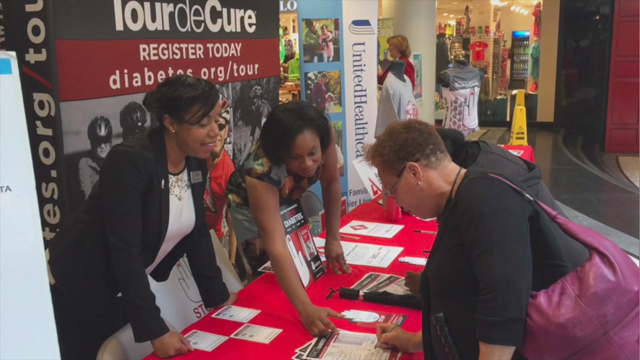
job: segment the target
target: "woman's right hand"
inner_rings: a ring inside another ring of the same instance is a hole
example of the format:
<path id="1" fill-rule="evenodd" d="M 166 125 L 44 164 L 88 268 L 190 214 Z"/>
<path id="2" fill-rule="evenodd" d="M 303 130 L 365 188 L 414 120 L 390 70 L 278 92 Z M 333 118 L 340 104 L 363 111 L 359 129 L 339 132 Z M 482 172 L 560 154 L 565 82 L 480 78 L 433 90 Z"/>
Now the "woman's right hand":
<path id="1" fill-rule="evenodd" d="M 343 320 L 345 316 L 331 309 L 316 306 L 312 304 L 298 311 L 301 320 L 306 330 L 314 337 L 328 335 L 329 330 L 337 332 L 337 327 L 327 318 L 330 317 Z"/>
<path id="2" fill-rule="evenodd" d="M 392 324 L 379 324 L 377 327 L 377 335 L 378 343 L 376 346 L 383 349 L 396 349 L 403 352 L 417 352 L 422 351 L 422 344 L 421 333 L 414 333 L 408 332 Z"/>
<path id="3" fill-rule="evenodd" d="M 172 331 L 169 332 L 157 339 L 151 341 L 156 356 L 163 358 L 170 358 L 179 355 L 184 355 L 195 350 L 194 349 L 189 342 L 182 334 Z"/>

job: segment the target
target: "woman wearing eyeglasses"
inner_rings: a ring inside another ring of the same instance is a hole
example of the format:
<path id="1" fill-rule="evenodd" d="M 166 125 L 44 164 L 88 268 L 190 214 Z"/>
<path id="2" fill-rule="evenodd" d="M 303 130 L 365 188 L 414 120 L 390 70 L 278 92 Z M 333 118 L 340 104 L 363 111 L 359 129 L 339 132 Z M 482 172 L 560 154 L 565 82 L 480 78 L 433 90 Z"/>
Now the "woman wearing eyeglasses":
<path id="1" fill-rule="evenodd" d="M 233 303 L 238 295 L 229 293 L 218 268 L 209 230 L 205 223 L 203 202 L 207 170 L 206 160 L 218 143 L 222 141 L 220 119 L 221 106 L 217 89 L 211 82 L 186 75 L 178 75 L 167 79 L 145 96 L 144 105 L 155 116 L 159 126 L 145 134 L 139 134 L 112 148 L 104 161 L 98 182 L 85 202 L 55 236 L 49 246 L 52 295 L 62 359 L 95 359 L 102 342 L 130 321 L 136 343 L 150 341 L 157 356 L 165 358 L 194 351 L 189 342 L 181 334 L 170 331 L 163 320 L 148 280 L 149 275 L 157 281 L 165 281 L 177 262 L 186 254 L 202 300 L 207 308 Z"/>
<path id="2" fill-rule="evenodd" d="M 548 218 L 540 213 L 523 197 L 503 182 L 487 175 L 480 170 L 462 168 L 453 162 L 434 127 L 418 120 L 391 123 L 366 152 L 366 159 L 376 167 L 386 194 L 391 197 L 408 212 L 421 218 L 438 218 L 439 231 L 422 278 L 421 291 L 424 295 L 422 332 L 413 333 L 383 325 L 377 331 L 382 347 L 395 348 L 408 352 L 424 351 L 427 359 L 449 359 L 448 353 L 455 349 L 460 359 L 503 359 L 522 358 L 515 348 L 523 342 L 528 301 L 531 291 L 538 291 L 546 288 L 571 271 Z M 446 341 L 442 335 L 444 327 L 448 328 L 453 341 Z"/>
<path id="3" fill-rule="evenodd" d="M 227 187 L 227 193 L 231 205 L 230 209 L 237 238 L 240 243 L 254 241 L 264 246 L 274 269 L 277 280 L 299 315 L 305 328 L 314 336 L 328 333 L 328 329 L 336 330 L 335 325 L 327 317 L 344 318 L 341 314 L 329 309 L 316 306 L 311 302 L 300 280 L 294 260 L 290 254 L 279 209 L 282 203 L 300 198 L 304 191 L 319 181 L 322 189 L 323 204 L 326 212 L 327 238 L 325 249 L 327 262 L 334 272 L 340 274 L 342 270 L 350 274 L 351 270 L 346 263 L 339 236 L 341 196 L 336 149 L 336 138 L 333 128 L 325 114 L 309 103 L 297 101 L 281 105 L 272 110 L 263 126 L 258 143 L 254 147 L 247 161 L 234 172 Z"/>

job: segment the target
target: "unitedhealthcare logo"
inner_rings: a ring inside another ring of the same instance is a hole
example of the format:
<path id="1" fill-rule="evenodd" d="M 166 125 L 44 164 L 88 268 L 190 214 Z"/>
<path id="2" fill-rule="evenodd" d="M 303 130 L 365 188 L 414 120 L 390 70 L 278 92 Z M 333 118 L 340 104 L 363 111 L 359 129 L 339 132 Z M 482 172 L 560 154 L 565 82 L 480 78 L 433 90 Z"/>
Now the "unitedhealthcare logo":
<path id="1" fill-rule="evenodd" d="M 364 19 L 366 20 L 353 20 L 349 26 L 349 30 L 352 34 L 357 35 L 375 35 L 375 32 L 373 27 L 370 22 L 371 21 Z"/>

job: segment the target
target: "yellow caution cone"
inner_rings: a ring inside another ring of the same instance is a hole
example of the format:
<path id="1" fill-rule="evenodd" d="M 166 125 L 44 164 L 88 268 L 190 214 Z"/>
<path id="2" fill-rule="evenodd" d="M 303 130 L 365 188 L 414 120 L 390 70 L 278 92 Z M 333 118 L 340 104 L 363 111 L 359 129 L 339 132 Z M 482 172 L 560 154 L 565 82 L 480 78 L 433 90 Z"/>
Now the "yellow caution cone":
<path id="1" fill-rule="evenodd" d="M 525 91 L 521 89 L 519 90 L 517 90 L 516 95 L 515 106 L 525 106 Z"/>
<path id="2" fill-rule="evenodd" d="M 516 105 L 514 111 L 513 124 L 512 122 L 510 137 L 509 145 L 528 145 L 526 108 L 524 106 L 520 106 Z M 516 99 L 516 104 L 519 102 Z"/>

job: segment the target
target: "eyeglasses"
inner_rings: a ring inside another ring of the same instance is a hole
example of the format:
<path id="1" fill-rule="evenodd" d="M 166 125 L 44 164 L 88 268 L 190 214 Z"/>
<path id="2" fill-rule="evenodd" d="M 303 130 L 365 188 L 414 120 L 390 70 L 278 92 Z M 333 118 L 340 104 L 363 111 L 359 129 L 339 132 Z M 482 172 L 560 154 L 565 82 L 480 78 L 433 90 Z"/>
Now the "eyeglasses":
<path id="1" fill-rule="evenodd" d="M 405 164 L 400 170 L 396 176 L 397 180 L 394 182 L 393 186 L 389 189 L 384 189 L 384 195 L 389 198 L 395 198 L 394 192 L 398 185 L 402 175 L 403 175 L 404 171 L 406 168 L 407 164 Z"/>

